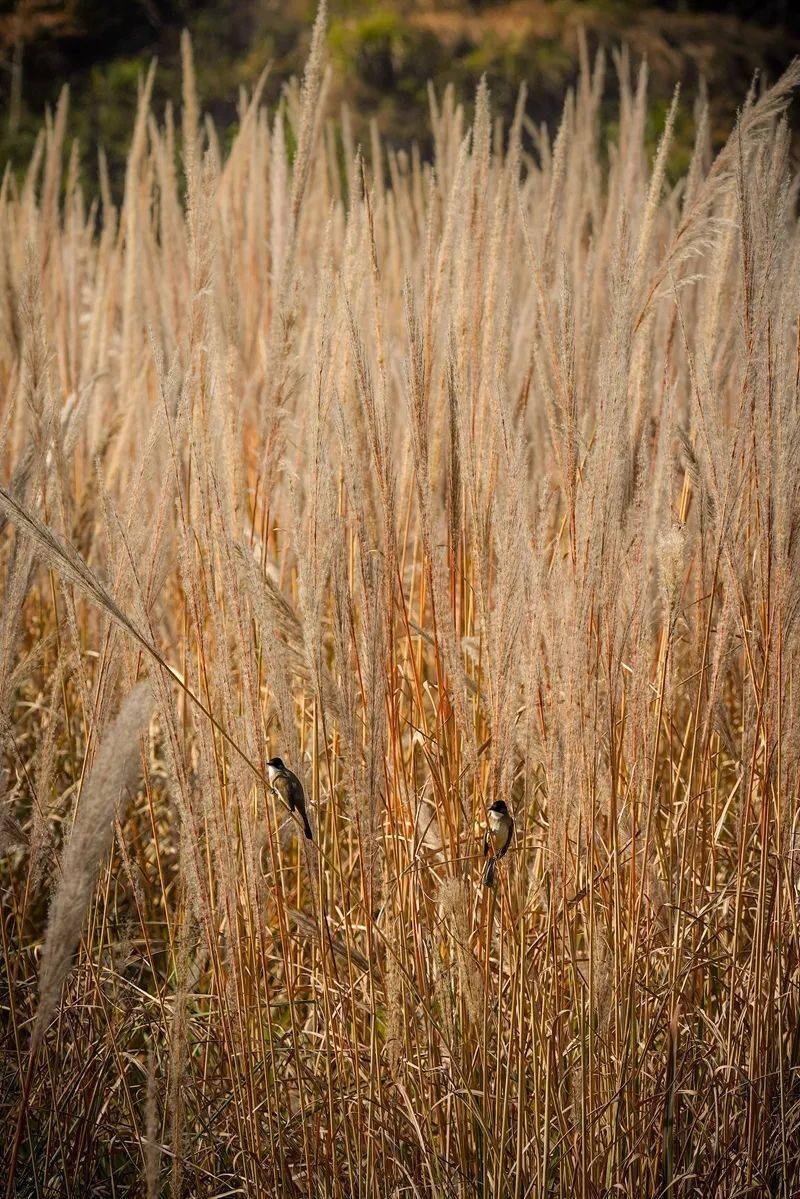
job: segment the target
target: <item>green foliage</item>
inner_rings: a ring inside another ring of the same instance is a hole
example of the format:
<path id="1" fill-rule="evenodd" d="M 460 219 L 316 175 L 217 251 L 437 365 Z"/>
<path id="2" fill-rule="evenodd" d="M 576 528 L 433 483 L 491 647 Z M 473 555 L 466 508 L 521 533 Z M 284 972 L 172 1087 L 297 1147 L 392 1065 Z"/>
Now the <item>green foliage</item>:
<path id="1" fill-rule="evenodd" d="M 694 145 L 695 125 L 690 107 L 684 103 L 677 110 L 670 152 L 667 161 L 667 177 L 670 183 L 674 184 L 687 173 L 690 163 Z M 649 153 L 654 156 L 664 129 L 670 105 L 668 100 L 656 99 L 650 105 L 645 130 L 645 142 Z"/>
<path id="2" fill-rule="evenodd" d="M 223 142 L 229 141 L 238 119 L 239 87 L 252 87 L 268 62 L 272 65 L 264 100 L 273 105 L 279 97 L 280 81 L 301 70 L 316 5 L 315 0 L 134 0 L 124 5 L 101 4 L 98 0 L 77 0 L 69 6 L 70 23 L 35 34 L 23 48 L 22 107 L 11 122 L 4 111 L 0 127 L 0 170 L 9 162 L 18 172 L 30 156 L 45 106 L 55 107 L 62 83 L 70 83 L 70 133 L 85 147 L 103 145 L 115 191 L 121 190 L 138 79 L 158 57 L 153 107 L 159 113 L 170 100 L 178 115 L 181 101 L 180 33 L 185 24 L 191 32 L 200 102 L 216 123 Z M 397 146 L 419 141 L 424 153 L 429 151 L 427 82 L 431 79 L 440 91 L 450 83 L 468 103 L 482 75 L 486 77 L 495 111 L 509 120 L 523 82 L 528 86 L 528 113 L 537 121 L 557 121 L 563 90 L 575 80 L 576 66 L 575 17 L 585 15 L 592 43 L 615 44 L 637 20 L 639 29 L 653 30 L 653 47 L 663 44 L 657 8 L 649 19 L 632 0 L 563 0 L 542 10 L 548 17 L 538 32 L 528 24 L 500 21 L 505 5 L 482 0 L 467 4 L 414 5 L 394 0 L 332 0 L 329 45 L 334 70 L 333 101 L 345 98 L 353 113 L 356 136 L 363 141 L 367 117 L 375 116 L 382 132 Z M 697 24 L 670 48 L 670 65 L 654 75 L 647 145 L 654 149 L 665 117 L 674 80 L 680 77 L 685 87 L 669 170 L 672 179 L 685 167 L 691 148 L 691 92 L 698 74 L 692 49 Z M 745 55 L 740 31 L 714 55 L 715 71 L 727 79 L 726 88 L 716 90 L 715 129 L 727 130 L 735 113 L 724 97 L 742 94 L 757 62 L 776 75 L 791 52 L 783 40 L 772 38 L 774 62 L 766 54 L 763 31 L 755 31 L 762 48 Z M 0 75 L 0 107 L 7 110 L 11 74 L 8 61 Z M 96 168 L 94 150 L 85 153 L 84 169 L 90 184 Z M 663 6 L 697 11 L 698 4 Z"/>
<path id="3" fill-rule="evenodd" d="M 563 92 L 564 85 L 574 70 L 574 58 L 558 40 L 527 35 L 512 37 L 506 40 L 495 37 L 486 38 L 478 44 L 467 48 L 458 61 L 459 82 L 465 85 L 473 84 L 484 74 L 496 106 L 507 112 L 512 109 L 522 84 L 532 84 L 545 102 L 551 98 L 556 101 Z"/>
<path id="4" fill-rule="evenodd" d="M 387 8 L 375 10 L 355 20 L 338 20 L 331 25 L 330 44 L 337 64 L 345 76 L 355 78 L 365 97 L 393 95 L 405 100 L 424 102 L 428 79 L 439 76 L 446 65 L 442 46 L 433 35 L 412 25 L 396 11 Z"/>
<path id="5" fill-rule="evenodd" d="M 139 79 L 145 76 L 154 57 L 158 60 L 153 99 L 155 112 L 161 112 L 169 100 L 178 112 L 181 101 L 180 32 L 186 26 L 192 37 L 198 90 L 203 108 L 215 119 L 226 142 L 236 124 L 239 86 L 252 86 L 270 61 L 276 67 L 266 95 L 273 102 L 278 96 L 278 79 L 300 69 L 305 48 L 301 36 L 302 14 L 282 8 L 267 10 L 258 4 L 236 0 L 210 0 L 200 4 L 179 0 L 136 0 L 128 5 L 99 5 L 90 0 L 78 0 L 68 35 L 40 37 L 24 47 L 22 107 L 15 127 L 11 129 L 6 113 L 10 72 L 0 72 L 0 169 L 8 163 L 19 172 L 28 160 L 46 107 L 54 108 L 63 83 L 70 87 L 69 133 L 85 147 L 102 145 L 107 155 L 112 185 L 117 194 L 121 190 Z M 83 163 L 90 183 L 97 171 L 93 150 Z"/>

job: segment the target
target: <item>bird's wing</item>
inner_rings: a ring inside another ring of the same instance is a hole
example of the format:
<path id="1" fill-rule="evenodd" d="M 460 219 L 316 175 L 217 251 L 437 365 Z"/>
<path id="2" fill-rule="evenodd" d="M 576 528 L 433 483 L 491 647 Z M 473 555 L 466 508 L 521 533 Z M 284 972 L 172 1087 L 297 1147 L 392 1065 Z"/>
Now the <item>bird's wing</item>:
<path id="1" fill-rule="evenodd" d="M 273 789 L 278 795 L 291 809 L 292 805 L 291 787 L 290 780 L 285 774 L 278 774 L 274 779 L 272 785 Z"/>
<path id="2" fill-rule="evenodd" d="M 489 852 L 491 837 L 490 831 L 488 825 L 484 832 L 483 845 L 483 854 L 485 858 Z"/>
<path id="3" fill-rule="evenodd" d="M 513 835 L 514 827 L 513 822 L 509 819 L 505 838 L 504 843 L 500 849 L 496 851 L 496 856 L 501 857 L 505 855 L 510 846 Z"/>
<path id="4" fill-rule="evenodd" d="M 305 805 L 305 798 L 303 788 L 298 778 L 292 773 L 288 771 L 288 801 L 293 812 L 297 807 L 302 811 Z"/>

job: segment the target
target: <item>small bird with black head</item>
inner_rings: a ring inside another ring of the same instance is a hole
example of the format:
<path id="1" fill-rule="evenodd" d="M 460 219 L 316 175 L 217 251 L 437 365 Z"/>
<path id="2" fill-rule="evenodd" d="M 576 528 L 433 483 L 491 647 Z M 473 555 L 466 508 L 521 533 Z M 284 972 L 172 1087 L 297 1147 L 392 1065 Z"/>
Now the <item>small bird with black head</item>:
<path id="1" fill-rule="evenodd" d="M 488 859 L 483 876 L 484 885 L 491 888 L 496 882 L 496 863 L 507 853 L 513 837 L 514 823 L 504 800 L 500 799 L 492 803 L 487 810 L 487 827 L 484 835 L 483 856 Z"/>
<path id="2" fill-rule="evenodd" d="M 304 791 L 299 778 L 290 770 L 286 767 L 281 757 L 274 757 L 267 762 L 267 770 L 270 784 L 275 792 L 287 805 L 292 813 L 296 812 L 302 820 L 306 838 L 313 839 L 312 832 L 307 815 Z"/>

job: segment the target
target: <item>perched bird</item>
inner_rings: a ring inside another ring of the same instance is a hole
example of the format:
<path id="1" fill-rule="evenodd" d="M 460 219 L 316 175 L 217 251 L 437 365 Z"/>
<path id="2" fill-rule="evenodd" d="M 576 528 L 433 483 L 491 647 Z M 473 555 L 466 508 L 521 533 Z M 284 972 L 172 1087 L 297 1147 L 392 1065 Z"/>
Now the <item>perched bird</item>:
<path id="1" fill-rule="evenodd" d="M 487 808 L 487 828 L 484 835 L 484 858 L 491 852 L 491 856 L 486 864 L 483 879 L 484 885 L 490 887 L 494 885 L 496 878 L 496 862 L 505 855 L 509 848 L 514 832 L 514 823 L 504 800 L 497 800 Z"/>
<path id="2" fill-rule="evenodd" d="M 312 832 L 306 812 L 304 791 L 301 783 L 297 776 L 287 768 L 280 757 L 274 757 L 267 762 L 267 769 L 270 783 L 273 789 L 286 803 L 292 813 L 297 812 L 302 819 L 306 838 L 312 839 Z"/>

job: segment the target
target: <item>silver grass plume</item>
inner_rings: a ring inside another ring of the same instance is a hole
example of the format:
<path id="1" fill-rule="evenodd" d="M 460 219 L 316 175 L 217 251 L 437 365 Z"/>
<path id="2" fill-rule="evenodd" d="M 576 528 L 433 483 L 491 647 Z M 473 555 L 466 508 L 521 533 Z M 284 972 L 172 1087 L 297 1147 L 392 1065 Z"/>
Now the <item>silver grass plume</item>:
<path id="1" fill-rule="evenodd" d="M 68 975 L 102 862 L 112 845 L 115 819 L 119 814 L 125 795 L 136 785 L 139 763 L 139 738 L 146 728 L 152 711 L 153 699 L 149 682 L 143 681 L 136 685 L 123 702 L 116 718 L 107 731 L 80 797 L 73 827 L 61 861 L 61 876 L 50 907 L 40 970 L 40 998 L 33 1035 L 34 1044 L 38 1042 L 57 1005 L 62 985 Z"/>

